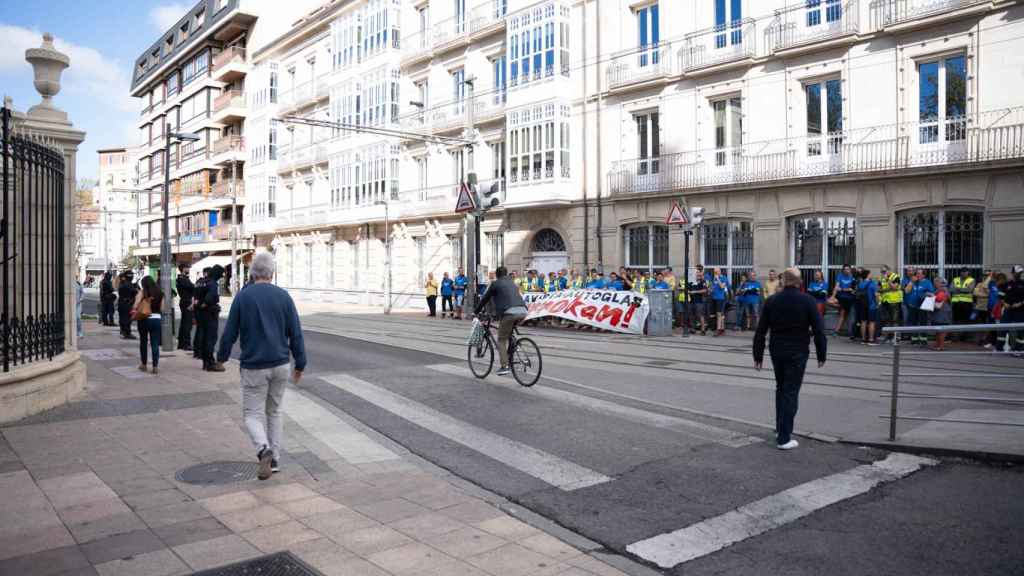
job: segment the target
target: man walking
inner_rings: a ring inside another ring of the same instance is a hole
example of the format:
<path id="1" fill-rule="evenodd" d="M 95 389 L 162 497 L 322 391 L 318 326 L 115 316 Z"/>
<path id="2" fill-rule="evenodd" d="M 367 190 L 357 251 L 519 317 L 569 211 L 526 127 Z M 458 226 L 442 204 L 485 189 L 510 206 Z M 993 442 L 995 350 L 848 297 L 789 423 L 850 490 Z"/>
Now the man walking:
<path id="1" fill-rule="evenodd" d="M 798 447 L 798 442 L 791 437 L 798 405 L 799 393 L 809 354 L 808 350 L 810 337 L 809 329 L 813 331 L 818 366 L 822 367 L 825 363 L 827 342 L 822 321 L 813 297 L 800 292 L 802 277 L 797 268 L 788 268 L 782 274 L 783 290 L 767 299 L 755 333 L 753 351 L 755 369 L 762 370 L 766 335 L 771 332 L 769 349 L 776 380 L 776 413 L 777 449 L 790 450 Z"/>
<path id="2" fill-rule="evenodd" d="M 117 304 L 120 331 L 122 339 L 134 339 L 131 328 L 131 310 L 133 306 L 137 290 L 133 283 L 134 274 L 130 269 L 121 275 L 121 280 L 117 289 L 118 293 Z"/>
<path id="3" fill-rule="evenodd" d="M 179 273 L 176 279 L 176 290 L 179 298 L 180 324 L 178 334 L 178 350 L 192 351 L 191 331 L 193 319 L 192 314 L 192 304 L 195 291 L 195 287 L 189 277 L 189 266 L 184 264 L 179 267 Z"/>
<path id="4" fill-rule="evenodd" d="M 111 273 L 108 271 L 103 274 L 100 284 L 100 300 L 102 313 L 101 316 L 101 324 L 105 326 L 114 326 L 114 310 L 117 297 L 113 284 Z"/>
<path id="5" fill-rule="evenodd" d="M 283 430 L 283 424 L 280 412 L 289 375 L 295 385 L 300 381 L 306 365 L 306 358 L 300 321 L 293 301 L 286 291 L 272 284 L 275 268 L 274 258 L 270 253 L 260 252 L 254 256 L 250 271 L 252 282 L 246 289 L 239 292 L 232 303 L 217 354 L 218 365 L 222 365 L 230 356 L 235 341 L 240 338 L 240 377 L 243 395 L 243 414 L 246 427 L 257 452 L 259 463 L 258 478 L 263 481 L 279 470 L 278 462 Z M 289 369 L 290 358 L 294 360 L 294 367 Z"/>
<path id="6" fill-rule="evenodd" d="M 196 303 L 197 321 L 202 332 L 202 347 L 200 351 L 203 362 L 203 371 L 220 372 L 226 371 L 221 363 L 214 360 L 214 353 L 217 342 L 220 309 L 219 288 L 218 282 L 223 274 L 223 267 L 216 265 L 211 269 L 209 278 L 201 296 Z"/>

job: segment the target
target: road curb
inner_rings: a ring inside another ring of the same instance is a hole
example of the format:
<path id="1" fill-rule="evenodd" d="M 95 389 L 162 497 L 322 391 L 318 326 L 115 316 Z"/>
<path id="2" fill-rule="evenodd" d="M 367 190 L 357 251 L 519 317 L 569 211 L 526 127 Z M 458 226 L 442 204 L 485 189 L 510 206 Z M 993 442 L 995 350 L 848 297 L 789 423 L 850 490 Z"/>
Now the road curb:
<path id="1" fill-rule="evenodd" d="M 946 457 L 961 458 L 992 463 L 1001 463 L 1024 464 L 1024 455 L 952 448 L 948 447 L 926 446 L 885 441 L 860 441 L 853 439 L 839 439 L 838 443 L 876 448 L 897 452 L 902 452 L 920 455 L 930 455 L 940 457 Z"/>

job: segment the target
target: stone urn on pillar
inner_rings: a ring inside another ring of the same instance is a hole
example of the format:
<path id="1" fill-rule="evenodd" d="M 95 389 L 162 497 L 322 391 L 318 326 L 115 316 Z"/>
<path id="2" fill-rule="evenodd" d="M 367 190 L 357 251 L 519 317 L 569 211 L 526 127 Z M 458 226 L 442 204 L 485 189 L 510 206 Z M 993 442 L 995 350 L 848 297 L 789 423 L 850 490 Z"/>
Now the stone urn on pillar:
<path id="1" fill-rule="evenodd" d="M 43 98 L 42 102 L 29 109 L 28 116 L 53 122 L 68 123 L 67 114 L 54 106 L 52 102 L 52 97 L 59 93 L 61 87 L 60 80 L 63 70 L 69 66 L 69 57 L 55 49 L 53 42 L 53 36 L 49 33 L 44 33 L 42 45 L 38 48 L 32 48 L 25 51 L 25 59 L 32 65 L 34 73 L 34 86 Z"/>

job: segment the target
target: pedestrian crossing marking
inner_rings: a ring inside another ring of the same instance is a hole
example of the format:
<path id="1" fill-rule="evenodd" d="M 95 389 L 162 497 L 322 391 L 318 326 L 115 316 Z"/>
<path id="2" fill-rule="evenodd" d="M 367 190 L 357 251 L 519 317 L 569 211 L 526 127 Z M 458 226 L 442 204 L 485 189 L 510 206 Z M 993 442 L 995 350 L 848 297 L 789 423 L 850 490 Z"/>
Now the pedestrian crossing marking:
<path id="1" fill-rule="evenodd" d="M 636 542 L 627 546 L 627 551 L 662 568 L 669 568 L 712 553 L 752 537 L 777 528 L 810 514 L 819 509 L 867 492 L 881 484 L 898 480 L 924 467 L 938 464 L 935 460 L 902 453 L 891 453 L 884 459 L 804 483 L 740 507 L 734 510 L 675 531 Z"/>
<path id="2" fill-rule="evenodd" d="M 360 379 L 344 374 L 337 374 L 320 377 L 325 381 L 343 390 L 434 433 L 474 450 L 488 457 L 565 491 L 571 491 L 611 481 L 612 478 L 544 451 L 497 434 L 455 418 L 415 401 Z"/>
<path id="3" fill-rule="evenodd" d="M 283 411 L 307 432 L 351 464 L 358 464 L 388 461 L 400 459 L 398 455 L 375 441 L 299 391 L 290 390 L 287 399 L 283 404 Z"/>
<path id="4" fill-rule="evenodd" d="M 736 448 L 760 442 L 761 439 L 711 425 L 616 403 L 586 395 L 549 387 L 532 387 L 527 389 L 517 385 L 508 385 L 508 389 L 528 395 L 545 398 L 570 404 L 592 411 L 619 417 L 649 426 L 673 430 L 691 436 L 730 447 Z M 428 368 L 436 371 L 470 378 L 474 377 L 467 367 L 448 364 L 427 365 Z M 570 381 L 554 380 L 574 385 Z"/>

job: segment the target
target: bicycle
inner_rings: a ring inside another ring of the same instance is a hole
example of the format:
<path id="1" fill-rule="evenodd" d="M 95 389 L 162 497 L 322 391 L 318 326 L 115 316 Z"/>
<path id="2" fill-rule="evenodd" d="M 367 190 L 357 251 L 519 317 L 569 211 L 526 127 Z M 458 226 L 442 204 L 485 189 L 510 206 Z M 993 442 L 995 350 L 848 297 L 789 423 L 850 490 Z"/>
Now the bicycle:
<path id="1" fill-rule="evenodd" d="M 539 348 L 533 340 L 519 335 L 517 325 L 510 336 L 508 345 L 510 368 L 514 377 L 519 384 L 525 387 L 533 386 L 539 379 L 542 371 L 542 357 Z M 497 343 L 492 317 L 482 317 L 481 320 L 485 329 L 483 338 L 478 344 L 468 344 L 467 349 L 468 362 L 470 369 L 474 376 L 480 379 L 486 378 L 493 368 L 495 351 Z"/>

